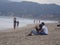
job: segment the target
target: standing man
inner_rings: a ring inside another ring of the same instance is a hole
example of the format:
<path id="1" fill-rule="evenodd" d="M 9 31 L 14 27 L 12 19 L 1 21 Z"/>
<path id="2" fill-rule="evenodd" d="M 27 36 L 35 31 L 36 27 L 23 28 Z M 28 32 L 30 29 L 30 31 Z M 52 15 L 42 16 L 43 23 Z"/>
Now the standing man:
<path id="1" fill-rule="evenodd" d="M 16 26 L 16 17 L 14 17 L 13 21 L 15 22 L 13 22 L 14 24 L 13 26 L 15 30 Z"/>
<path id="2" fill-rule="evenodd" d="M 17 25 L 18 28 L 19 25 L 19 21 L 16 21 Z"/>
<path id="3" fill-rule="evenodd" d="M 40 19 L 39 22 L 40 24 Z"/>

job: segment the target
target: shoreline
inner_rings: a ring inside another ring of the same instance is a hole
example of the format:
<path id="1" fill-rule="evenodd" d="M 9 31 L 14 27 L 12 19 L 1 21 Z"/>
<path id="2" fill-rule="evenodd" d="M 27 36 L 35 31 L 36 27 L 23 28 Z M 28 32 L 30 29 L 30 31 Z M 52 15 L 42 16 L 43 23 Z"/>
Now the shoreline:
<path id="1" fill-rule="evenodd" d="M 28 28 L 33 28 L 36 24 L 27 24 L 27 25 L 21 27 L 18 27 L 15 30 L 16 31 L 20 29 L 20 30 L 23 30 L 28 27 Z M 14 29 L 12 28 L 1 29 L 0 32 L 11 32 L 14 31 Z M 31 26 L 32 25 L 32 26 Z M 29 26 L 29 27 L 28 26 Z"/>
<path id="2" fill-rule="evenodd" d="M 20 27 L 17 27 L 15 30 L 20 30 L 18 29 L 23 30 L 25 29 L 23 28 L 34 28 L 35 25 L 39 25 L 37 23 L 35 24 L 28 24 L 24 26 Z M 14 31 L 14 29 L 12 28 L 7 28 L 5 29 L 0 29 L 0 32 L 9 32 Z M 46 23 L 47 25 L 50 24 L 56 24 L 57 25 L 59 23 Z"/>
<path id="3" fill-rule="evenodd" d="M 3 15 L 0 19 L 0 30 L 7 30 L 8 27 L 8 29 L 12 28 L 13 28 L 13 17 L 8 18 L 10 17 L 5 17 L 4 19 Z M 21 25 L 22 28 L 23 27 L 27 25 L 28 24 L 34 24 L 34 19 L 27 19 L 21 18 L 17 18 L 17 21 L 18 19 L 20 23 L 19 24 L 19 29 Z M 57 22 L 50 20 L 52 21 L 46 20 L 41 20 L 40 24 L 42 22 L 44 22 L 47 23 L 45 22 L 50 23 L 57 23 Z M 39 23 L 39 19 L 38 21 L 37 18 L 35 23 Z M 1 18 L 2 18 L 2 19 L 1 20 Z M 9 28 L 9 27 L 10 27 L 11 28 Z"/>

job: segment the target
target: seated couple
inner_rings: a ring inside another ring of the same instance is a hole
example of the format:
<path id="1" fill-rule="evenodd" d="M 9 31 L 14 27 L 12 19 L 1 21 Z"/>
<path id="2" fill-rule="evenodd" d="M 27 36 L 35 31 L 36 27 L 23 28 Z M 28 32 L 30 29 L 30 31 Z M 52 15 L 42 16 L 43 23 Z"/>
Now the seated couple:
<path id="1" fill-rule="evenodd" d="M 36 35 L 48 35 L 48 28 L 46 27 L 44 22 L 43 21 L 40 25 L 39 23 L 39 28 L 35 27 L 36 30 L 32 30 L 30 33 L 30 34 L 27 35 L 30 36 L 33 34 Z"/>

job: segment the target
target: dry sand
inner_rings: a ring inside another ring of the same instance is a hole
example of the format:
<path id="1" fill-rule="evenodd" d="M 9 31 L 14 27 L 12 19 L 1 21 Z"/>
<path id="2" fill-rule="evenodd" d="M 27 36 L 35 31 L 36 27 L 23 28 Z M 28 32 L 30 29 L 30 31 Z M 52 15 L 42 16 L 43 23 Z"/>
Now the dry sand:
<path id="1" fill-rule="evenodd" d="M 22 28 L 19 28 L 14 31 L 13 29 L 7 29 L 11 31 L 8 31 L 6 30 L 2 32 L 0 30 L 0 45 L 60 45 L 60 26 L 58 29 L 57 24 L 46 24 L 49 30 L 49 34 L 47 35 L 39 35 L 27 36 L 27 33 L 28 35 L 33 28 L 34 30 L 34 26 L 36 25 L 28 25 Z"/>

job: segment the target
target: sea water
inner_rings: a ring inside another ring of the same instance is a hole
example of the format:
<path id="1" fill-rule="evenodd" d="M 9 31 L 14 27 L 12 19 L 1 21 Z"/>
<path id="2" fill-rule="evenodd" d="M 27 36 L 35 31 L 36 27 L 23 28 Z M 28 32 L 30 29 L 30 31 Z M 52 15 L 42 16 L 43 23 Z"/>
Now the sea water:
<path id="1" fill-rule="evenodd" d="M 0 16 L 0 31 L 2 29 L 13 28 L 13 17 L 4 17 Z M 18 18 L 17 16 L 17 21 L 19 21 L 19 27 L 22 27 L 27 25 L 28 24 L 33 24 L 33 21 L 29 19 Z"/>
<path id="2" fill-rule="evenodd" d="M 13 28 L 13 17 L 4 16 L 0 16 L 0 30 L 4 29 Z M 34 19 L 30 19 L 22 18 L 17 17 L 17 21 L 19 21 L 19 27 L 21 27 L 25 26 L 29 24 L 34 24 Z M 50 23 L 57 23 L 57 21 L 53 21 L 45 20 L 40 20 L 40 21 L 41 24 L 41 22 Z M 39 23 L 38 21 L 39 21 L 39 20 L 36 20 L 35 19 L 35 23 Z"/>

